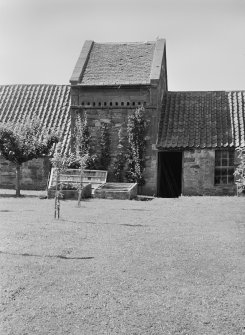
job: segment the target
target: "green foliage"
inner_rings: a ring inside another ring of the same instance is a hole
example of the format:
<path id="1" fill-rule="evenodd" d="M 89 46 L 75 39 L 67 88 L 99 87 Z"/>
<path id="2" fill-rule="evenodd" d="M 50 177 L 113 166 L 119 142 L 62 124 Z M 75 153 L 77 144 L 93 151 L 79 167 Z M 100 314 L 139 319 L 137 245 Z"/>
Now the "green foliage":
<path id="1" fill-rule="evenodd" d="M 240 147 L 236 149 L 238 152 L 238 157 L 240 160 L 240 162 L 235 171 L 234 174 L 236 177 L 236 182 L 238 193 L 245 193 L 245 147 Z"/>
<path id="2" fill-rule="evenodd" d="M 91 150 L 90 145 L 91 137 L 87 118 L 87 114 L 85 111 L 84 116 L 82 120 L 78 115 L 76 118 L 74 133 L 75 137 L 75 149 L 76 155 L 80 157 L 86 154 L 89 154 Z"/>
<path id="3" fill-rule="evenodd" d="M 110 151 L 110 137 L 109 126 L 107 123 L 103 123 L 101 124 L 100 133 L 100 156 L 99 169 L 103 170 L 107 170 L 109 166 L 111 160 Z"/>
<path id="4" fill-rule="evenodd" d="M 70 155 L 70 161 L 69 168 L 80 168 L 81 166 L 81 158 L 83 158 L 86 154 L 86 161 L 85 168 L 88 169 L 96 169 L 99 162 L 98 156 L 94 153 L 92 152 L 91 143 L 91 137 L 90 130 L 88 124 L 87 115 L 85 111 L 84 116 L 82 120 L 78 115 L 76 119 L 74 133 L 75 153 Z"/>
<path id="5" fill-rule="evenodd" d="M 57 132 L 53 129 L 49 131 L 43 127 L 38 119 L 30 119 L 23 123 L 18 123 L 10 122 L 0 125 L 0 150 L 4 158 L 12 162 L 17 165 L 20 165 L 25 162 L 31 160 L 35 158 L 39 158 L 48 155 L 54 144 L 58 143 L 59 139 Z"/>
<path id="6" fill-rule="evenodd" d="M 124 180 L 124 169 L 126 161 L 125 149 L 124 148 L 123 130 L 124 129 L 120 128 L 118 134 L 119 141 L 118 145 L 117 149 L 118 147 L 116 158 L 113 165 L 113 173 L 117 182 L 123 182 Z"/>
<path id="7" fill-rule="evenodd" d="M 80 158 L 87 154 L 86 165 L 86 169 L 96 170 L 97 169 L 107 170 L 109 166 L 111 158 L 110 155 L 110 131 L 108 123 L 102 123 L 100 130 L 100 155 L 94 153 L 91 144 L 92 141 L 87 119 L 87 115 L 85 112 L 83 119 L 77 116 L 75 126 L 74 138 L 75 148 L 75 153 L 70 156 L 70 168 L 80 168 Z"/>
<path id="8" fill-rule="evenodd" d="M 60 173 L 65 172 L 69 166 L 70 160 L 70 156 L 68 155 L 63 155 L 62 152 L 61 147 L 61 143 L 58 143 L 58 144 L 55 151 L 53 156 L 50 160 L 53 167 L 54 168 Z"/>
<path id="9" fill-rule="evenodd" d="M 53 129 L 49 130 L 41 125 L 40 120 L 36 119 L 30 119 L 24 122 L 11 122 L 5 123 L 0 125 L 0 151 L 3 157 L 8 160 L 15 164 L 16 168 L 16 196 L 20 196 L 20 170 L 21 164 L 30 160 L 43 157 L 49 155 L 53 147 L 59 140 L 59 136 L 57 132 Z"/>
<path id="10" fill-rule="evenodd" d="M 126 174 L 127 179 L 131 182 L 137 182 L 140 186 L 144 185 L 145 181 L 143 175 L 145 164 L 145 159 L 144 159 L 146 147 L 146 142 L 145 138 L 146 128 L 147 124 L 144 118 L 144 109 L 145 108 L 141 107 L 136 110 L 134 114 L 128 117 L 128 122 L 127 129 L 129 146 L 128 161 L 128 170 Z"/>
<path id="11" fill-rule="evenodd" d="M 55 170 L 56 176 L 55 191 L 56 189 L 55 196 L 55 206 L 54 217 L 59 219 L 60 215 L 60 200 L 63 196 L 62 190 L 78 190 L 81 194 L 82 187 L 81 182 L 77 183 L 61 183 L 60 181 L 60 177 L 61 173 L 65 173 L 70 166 L 72 161 L 75 159 L 78 164 L 79 164 L 81 177 L 86 166 L 88 157 L 88 154 L 78 157 L 75 155 L 63 155 L 61 152 L 61 146 L 59 143 L 52 159 L 51 160 L 52 165 Z M 79 200 L 80 202 L 80 197 Z"/>

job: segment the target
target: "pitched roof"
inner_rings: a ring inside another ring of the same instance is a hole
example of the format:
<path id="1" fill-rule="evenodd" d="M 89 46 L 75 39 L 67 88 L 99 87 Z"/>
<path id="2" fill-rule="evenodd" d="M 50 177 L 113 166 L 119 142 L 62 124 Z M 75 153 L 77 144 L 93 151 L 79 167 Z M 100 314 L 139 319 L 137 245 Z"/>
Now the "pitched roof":
<path id="1" fill-rule="evenodd" d="M 81 85 L 124 85 L 150 84 L 150 76 L 151 68 L 155 46 L 156 42 L 147 42 L 145 43 L 93 43 L 85 69 L 80 82 Z"/>
<path id="2" fill-rule="evenodd" d="M 14 121 L 18 122 L 34 116 L 38 117 L 40 120 L 42 125 L 47 128 L 56 127 L 61 130 L 63 140 L 62 145 L 63 152 L 67 152 L 69 148 L 70 138 L 70 117 L 69 113 L 70 105 L 70 87 L 66 85 L 5 85 L 0 87 L 0 122 Z"/>
<path id="3" fill-rule="evenodd" d="M 216 148 L 245 146 L 245 91 L 216 91 L 214 92 L 168 92 L 166 96 L 162 109 L 158 135 L 157 146 L 160 149 L 195 148 Z"/>

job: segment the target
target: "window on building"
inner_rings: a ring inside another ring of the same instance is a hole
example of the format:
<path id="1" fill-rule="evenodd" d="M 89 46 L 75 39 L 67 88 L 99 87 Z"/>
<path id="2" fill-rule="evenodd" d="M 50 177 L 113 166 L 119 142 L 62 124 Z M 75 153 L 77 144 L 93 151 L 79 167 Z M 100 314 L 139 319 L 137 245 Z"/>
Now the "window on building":
<path id="1" fill-rule="evenodd" d="M 234 170 L 234 151 L 221 151 L 221 150 L 215 152 L 215 185 L 228 184 L 230 184 L 234 183 L 234 174 L 233 176 Z"/>

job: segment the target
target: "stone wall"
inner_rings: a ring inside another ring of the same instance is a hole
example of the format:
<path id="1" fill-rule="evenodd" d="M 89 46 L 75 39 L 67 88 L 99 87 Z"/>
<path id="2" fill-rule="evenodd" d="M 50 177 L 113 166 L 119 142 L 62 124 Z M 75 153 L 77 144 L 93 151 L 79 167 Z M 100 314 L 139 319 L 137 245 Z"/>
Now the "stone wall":
<path id="1" fill-rule="evenodd" d="M 215 185 L 214 182 L 215 160 L 215 150 L 205 149 L 201 149 L 197 150 L 184 151 L 183 162 L 183 178 L 182 185 L 183 195 L 232 195 L 236 194 L 236 184 L 226 185 Z M 237 164 L 237 158 L 235 158 L 235 164 Z"/>
<path id="2" fill-rule="evenodd" d="M 155 147 L 158 125 L 158 114 L 157 101 L 151 99 L 150 88 L 146 87 L 112 88 L 87 88 L 75 86 L 72 89 L 71 99 L 72 98 L 71 116 L 72 134 L 73 132 L 76 115 L 83 117 L 84 113 L 86 112 L 92 137 L 92 142 L 94 146 L 94 151 L 99 152 L 99 136 L 101 123 L 108 123 L 110 126 L 111 148 L 110 147 L 112 162 L 116 158 L 118 142 L 118 131 L 122 128 L 126 141 L 127 132 L 126 132 L 128 117 L 139 107 L 143 105 L 145 109 L 145 118 L 148 124 L 148 128 L 146 136 L 147 145 L 146 156 L 146 166 L 144 175 L 146 180 L 145 186 L 141 188 L 140 193 L 150 195 L 156 194 L 157 182 L 157 153 Z M 108 179 L 110 180 L 111 174 L 109 173 Z"/>
<path id="3" fill-rule="evenodd" d="M 38 159 L 34 159 L 28 162 L 22 164 L 21 173 L 21 189 L 32 190 L 44 190 L 47 185 L 48 177 L 51 166 L 48 158 L 42 158 Z M 6 160 L 0 156 L 0 188 L 14 189 L 15 187 L 16 173 L 14 164 Z"/>

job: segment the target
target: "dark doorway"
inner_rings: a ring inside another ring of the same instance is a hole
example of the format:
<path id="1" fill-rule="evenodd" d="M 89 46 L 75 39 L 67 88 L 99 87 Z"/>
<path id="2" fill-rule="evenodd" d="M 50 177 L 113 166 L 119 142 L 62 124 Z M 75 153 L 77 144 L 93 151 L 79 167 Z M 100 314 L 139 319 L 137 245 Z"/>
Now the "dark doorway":
<path id="1" fill-rule="evenodd" d="M 182 175 L 182 152 L 159 152 L 158 155 L 158 197 L 172 198 L 177 197 L 181 195 Z"/>

